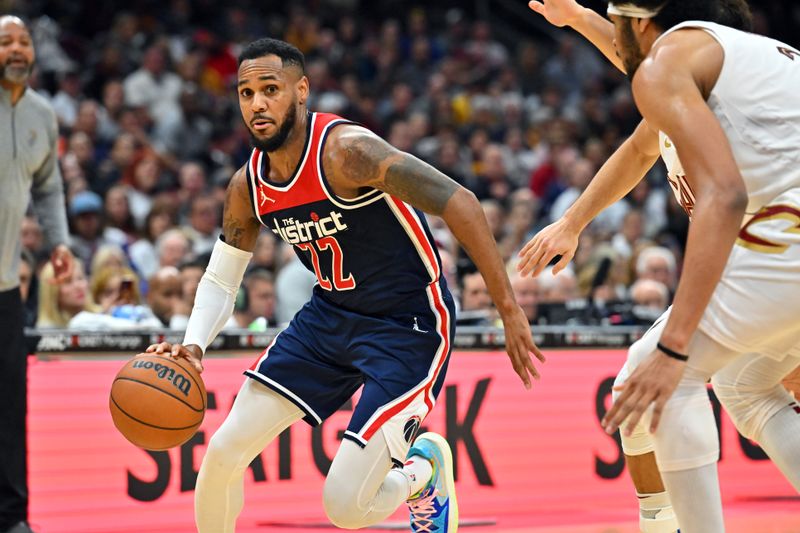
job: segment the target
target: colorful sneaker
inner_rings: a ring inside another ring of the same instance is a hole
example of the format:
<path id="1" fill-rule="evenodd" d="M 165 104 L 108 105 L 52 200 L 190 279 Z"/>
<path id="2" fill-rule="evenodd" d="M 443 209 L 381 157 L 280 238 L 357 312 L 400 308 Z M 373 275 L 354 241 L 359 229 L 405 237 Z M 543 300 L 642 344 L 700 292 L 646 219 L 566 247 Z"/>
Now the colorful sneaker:
<path id="1" fill-rule="evenodd" d="M 452 456 L 449 445 L 443 437 L 435 433 L 427 432 L 417 437 L 408 453 L 408 457 L 417 455 L 429 460 L 433 466 L 433 473 L 430 481 L 419 493 L 411 497 L 407 502 L 409 507 L 411 528 L 414 533 L 455 533 L 458 528 L 458 509 L 455 490 L 453 473 Z"/>

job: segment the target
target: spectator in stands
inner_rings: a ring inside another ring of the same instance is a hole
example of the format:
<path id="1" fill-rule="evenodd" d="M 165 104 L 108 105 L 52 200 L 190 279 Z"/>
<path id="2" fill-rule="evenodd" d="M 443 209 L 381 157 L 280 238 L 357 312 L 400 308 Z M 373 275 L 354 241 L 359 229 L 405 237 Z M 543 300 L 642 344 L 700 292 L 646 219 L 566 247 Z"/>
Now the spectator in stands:
<path id="1" fill-rule="evenodd" d="M 162 175 L 162 164 L 157 154 L 152 149 L 144 149 L 129 166 L 122 180 L 128 187 L 128 197 L 130 210 L 138 227 L 142 227 L 145 219 L 152 208 L 154 196 L 159 186 Z"/>
<path id="2" fill-rule="evenodd" d="M 492 303 L 484 278 L 477 272 L 465 274 L 462 278 L 461 305 L 461 312 L 457 322 L 460 324 L 479 325 L 488 325 L 492 316 Z"/>
<path id="3" fill-rule="evenodd" d="M 510 275 L 510 279 L 512 288 L 516 302 L 523 310 L 530 324 L 535 323 L 538 315 L 538 304 L 542 299 L 542 289 L 538 278 L 530 276 L 522 277 L 515 270 Z"/>
<path id="4" fill-rule="evenodd" d="M 179 267 L 182 289 L 182 304 L 176 314 L 186 316 L 188 323 L 188 318 L 194 305 L 195 296 L 200 281 L 208 265 L 210 258 L 210 254 L 203 254 L 192 260 L 183 262 Z"/>
<path id="5" fill-rule="evenodd" d="M 100 246 L 109 245 L 125 246 L 127 239 L 126 235 L 117 228 L 105 228 L 102 216 L 103 204 L 102 200 L 96 193 L 89 191 L 84 191 L 75 195 L 70 202 L 69 207 L 70 221 L 73 229 L 71 246 L 77 258 L 81 259 L 86 265 L 90 265 L 95 252 Z"/>
<path id="6" fill-rule="evenodd" d="M 669 290 L 664 283 L 651 279 L 638 279 L 631 287 L 630 291 L 631 299 L 634 304 L 648 309 L 653 311 L 655 316 L 658 316 L 666 310 L 669 304 L 670 296 Z"/>
<path id="7" fill-rule="evenodd" d="M 108 227 L 117 229 L 124 233 L 126 237 L 126 244 L 133 241 L 137 232 L 135 225 L 134 219 L 130 210 L 126 188 L 121 185 L 115 185 L 107 191 L 104 202 L 105 218 Z"/>
<path id="8" fill-rule="evenodd" d="M 311 297 L 313 288 L 316 283 L 316 276 L 304 266 L 290 247 L 286 246 L 280 248 L 279 252 L 282 257 L 281 263 L 282 267 L 278 273 L 275 283 L 276 303 L 276 321 L 280 324 L 287 324 L 293 317 Z"/>
<path id="9" fill-rule="evenodd" d="M 177 212 L 172 202 L 167 198 L 157 198 L 145 220 L 142 237 L 133 243 L 129 248 L 128 252 L 134 267 L 138 270 L 144 279 L 148 279 L 159 268 L 159 254 L 156 249 L 156 242 L 164 233 L 176 226 L 177 222 Z"/>
<path id="10" fill-rule="evenodd" d="M 513 190 L 506 168 L 506 158 L 503 148 L 497 144 L 489 144 L 482 150 L 479 176 L 473 191 L 480 200 L 492 198 L 504 204 Z"/>
<path id="11" fill-rule="evenodd" d="M 202 164 L 196 161 L 188 161 L 180 165 L 178 172 L 178 199 L 180 206 L 179 223 L 186 224 L 190 217 L 190 209 L 193 199 L 202 196 L 208 189 L 208 182 L 205 170 Z"/>
<path id="12" fill-rule="evenodd" d="M 42 270 L 40 275 L 38 316 L 36 327 L 41 329 L 50 328 L 66 328 L 73 317 L 85 310 L 94 311 L 96 307 L 91 299 L 88 282 L 82 261 L 76 260 L 72 274 L 60 286 L 54 283 L 55 276 L 52 263 L 48 262 Z"/>
<path id="13" fill-rule="evenodd" d="M 277 240 L 273 233 L 268 231 L 263 231 L 258 237 L 250 264 L 250 268 L 257 268 L 269 271 L 274 275 L 279 269 L 279 265 L 277 249 Z"/>
<path id="14" fill-rule="evenodd" d="M 156 120 L 163 116 L 169 116 L 178 112 L 179 100 L 182 88 L 182 82 L 179 76 L 167 70 L 168 66 L 165 51 L 160 45 L 153 45 L 145 51 L 141 67 L 126 78 L 123 83 L 126 105 L 146 108 L 152 118 Z"/>
<path id="15" fill-rule="evenodd" d="M 658 281 L 664 284 L 669 290 L 670 294 L 673 294 L 677 283 L 677 268 L 675 256 L 668 248 L 657 246 L 651 246 L 641 251 L 636 261 L 636 270 L 637 280 L 642 279 L 646 279 Z"/>
<path id="16" fill-rule="evenodd" d="M 32 216 L 24 216 L 21 227 L 21 245 L 23 249 L 28 251 L 34 255 L 35 257 L 41 254 L 44 244 L 42 229 L 36 217 Z"/>
<path id="17" fill-rule="evenodd" d="M 160 236 L 156 242 L 156 250 L 159 268 L 168 267 L 176 267 L 191 253 L 191 242 L 186 236 L 184 231 L 180 229 L 174 228 L 167 231 Z"/>
<path id="18" fill-rule="evenodd" d="M 553 267 L 547 267 L 538 278 L 541 288 L 541 294 L 540 301 L 546 303 L 564 303 L 576 299 L 580 297 L 578 286 L 577 279 L 572 269 L 568 267 L 559 271 L 557 274 L 553 274 Z"/>
<path id="19" fill-rule="evenodd" d="M 97 249 L 94 255 L 90 269 L 92 275 L 102 269 L 108 267 L 120 268 L 129 267 L 129 261 L 123 249 L 116 245 L 104 245 Z"/>
<path id="20" fill-rule="evenodd" d="M 246 323 L 250 330 L 263 331 L 270 327 L 277 326 L 276 313 L 276 303 L 274 277 L 269 271 L 259 268 L 249 270 L 244 277 L 243 282 L 247 296 L 246 311 L 240 315 L 239 325 Z"/>
<path id="21" fill-rule="evenodd" d="M 189 220 L 189 225 L 186 229 L 187 236 L 192 240 L 192 250 L 194 254 L 201 254 L 210 252 L 219 236 L 221 232 L 219 225 L 221 214 L 221 207 L 213 196 L 207 194 L 194 197 L 191 201 Z"/>
<path id="22" fill-rule="evenodd" d="M 615 252 L 621 257 L 625 259 L 630 259 L 638 245 L 642 243 L 644 231 L 644 222 L 642 212 L 637 209 L 633 209 L 628 212 L 624 216 L 620 230 L 611 238 L 611 244 Z"/>
<path id="23" fill-rule="evenodd" d="M 163 327 L 175 329 L 186 325 L 186 318 L 177 314 L 183 307 L 182 296 L 182 282 L 179 270 L 173 266 L 166 266 L 160 268 L 148 281 L 147 303 L 155 316 L 159 319 Z M 176 318 L 176 324 L 172 323 L 172 318 Z"/>
<path id="24" fill-rule="evenodd" d="M 136 158 L 137 142 L 134 136 L 129 133 L 121 133 L 114 139 L 109 157 L 99 164 L 96 181 L 90 184 L 92 189 L 99 194 L 104 195 L 113 186 L 119 183 L 123 177 L 131 172 L 130 168 Z"/>

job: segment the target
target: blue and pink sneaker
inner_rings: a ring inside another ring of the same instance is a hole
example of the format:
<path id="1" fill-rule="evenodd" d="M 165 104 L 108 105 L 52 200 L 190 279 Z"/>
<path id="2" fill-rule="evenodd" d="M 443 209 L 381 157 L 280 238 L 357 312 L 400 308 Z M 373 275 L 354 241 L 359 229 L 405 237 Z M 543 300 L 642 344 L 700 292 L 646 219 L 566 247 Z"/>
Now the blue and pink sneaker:
<path id="1" fill-rule="evenodd" d="M 452 458 L 450 447 L 446 440 L 436 433 L 428 432 L 417 437 L 407 456 L 420 456 L 430 461 L 433 467 L 433 473 L 430 481 L 422 490 L 407 501 L 409 507 L 411 528 L 414 533 L 455 533 L 458 528 L 458 509 L 455 491 Z"/>

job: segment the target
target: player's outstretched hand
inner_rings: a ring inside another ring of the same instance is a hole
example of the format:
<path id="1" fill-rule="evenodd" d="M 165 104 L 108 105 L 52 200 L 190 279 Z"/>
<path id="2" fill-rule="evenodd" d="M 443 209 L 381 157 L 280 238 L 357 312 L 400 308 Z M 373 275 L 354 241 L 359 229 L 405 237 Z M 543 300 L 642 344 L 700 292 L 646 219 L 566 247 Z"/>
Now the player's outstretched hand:
<path id="1" fill-rule="evenodd" d="M 558 254 L 562 257 L 553 268 L 553 274 L 557 273 L 566 267 L 572 259 L 578 246 L 580 232 L 562 218 L 546 227 L 536 234 L 522 249 L 519 253 L 520 260 L 516 268 L 523 277 L 529 274 L 537 277 Z"/>
<path id="2" fill-rule="evenodd" d="M 583 8 L 574 0 L 545 0 L 539 1 L 533 0 L 528 3 L 529 8 L 535 12 L 541 15 L 550 23 L 558 27 L 571 25 L 581 16 Z"/>
<path id="3" fill-rule="evenodd" d="M 666 355 L 657 349 L 637 367 L 624 384 L 613 388 L 621 393 L 601 422 L 602 426 L 608 434 L 612 434 L 625 422 L 624 430 L 626 437 L 630 435 L 639 421 L 651 404 L 654 404 L 650 426 L 651 433 L 657 429 L 664 407 L 679 383 L 683 374 L 686 363 Z"/>
<path id="4" fill-rule="evenodd" d="M 150 345 L 145 351 L 145 353 L 153 353 L 157 355 L 169 355 L 174 358 L 185 358 L 199 373 L 203 373 L 203 366 L 201 360 L 203 355 L 199 346 L 195 345 L 191 345 L 185 346 L 181 344 L 176 344 L 172 345 L 166 341 L 161 343 Z"/>
<path id="5" fill-rule="evenodd" d="M 514 370 L 519 376 L 527 389 L 531 388 L 531 376 L 538 380 L 540 376 L 532 360 L 531 352 L 542 362 L 545 362 L 545 357 L 533 341 L 531 329 L 523 310 L 516 305 L 513 310 L 506 315 L 502 317 L 505 335 L 506 351 L 511 361 Z"/>

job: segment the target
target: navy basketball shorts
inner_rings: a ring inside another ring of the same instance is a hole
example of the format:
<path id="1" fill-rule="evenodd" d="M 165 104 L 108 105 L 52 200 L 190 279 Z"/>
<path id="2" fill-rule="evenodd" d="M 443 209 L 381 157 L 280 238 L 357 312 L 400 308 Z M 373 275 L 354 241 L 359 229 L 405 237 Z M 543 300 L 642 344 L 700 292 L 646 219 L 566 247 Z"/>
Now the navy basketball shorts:
<path id="1" fill-rule="evenodd" d="M 428 291 L 432 301 L 427 307 L 419 306 L 419 313 L 377 317 L 352 312 L 333 305 L 316 295 L 298 312 L 285 330 L 279 333 L 245 375 L 260 382 L 295 403 L 305 414 L 304 420 L 312 425 L 318 425 L 342 406 L 363 385 L 362 391 L 344 437 L 364 447 L 371 437 L 380 431 L 387 441 L 393 461 L 402 464 L 411 443 L 421 423 L 433 407 L 446 373 L 455 327 L 455 313 L 451 296 L 433 288 Z"/>

